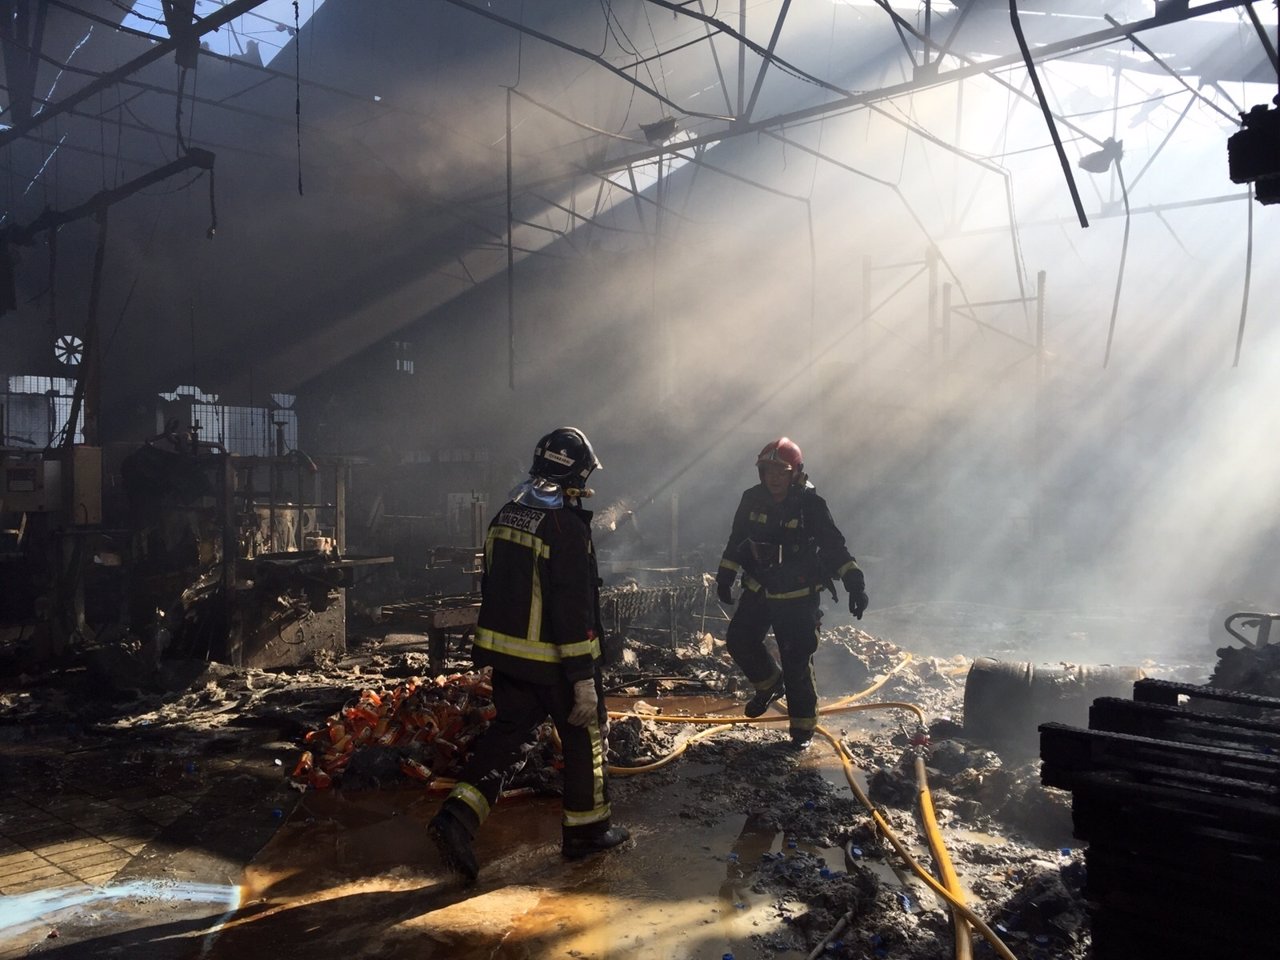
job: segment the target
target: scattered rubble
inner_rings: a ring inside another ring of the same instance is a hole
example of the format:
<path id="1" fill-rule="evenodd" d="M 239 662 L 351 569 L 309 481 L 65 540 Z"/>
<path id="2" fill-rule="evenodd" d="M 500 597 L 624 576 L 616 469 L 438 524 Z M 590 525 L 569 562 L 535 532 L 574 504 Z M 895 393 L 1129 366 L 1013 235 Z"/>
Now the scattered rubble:
<path id="1" fill-rule="evenodd" d="M 713 698 L 734 714 L 747 686 L 715 635 L 695 629 L 675 644 L 627 638 L 606 675 L 607 690 L 634 711 L 610 724 L 608 761 L 617 768 L 651 765 L 688 743 L 681 761 L 638 776 L 615 776 L 618 800 L 669 786 L 679 776 L 694 788 L 673 812 L 691 823 L 707 825 L 745 813 L 747 826 L 728 872 L 754 892 L 771 898 L 782 928 L 756 938 L 760 955 L 823 948 L 823 957 L 934 959 L 951 954 L 950 911 L 905 868 L 848 788 L 820 737 L 806 752 L 792 749 L 784 725 L 733 725 L 694 741 L 699 724 L 653 722 L 645 714 L 680 715 L 691 693 L 699 711 Z M 871 699 L 916 703 L 930 720 L 926 739 L 902 710 L 831 714 L 822 722 L 851 755 L 880 814 L 927 869 L 932 861 L 918 827 L 914 758 L 923 747 L 934 808 L 952 860 L 974 908 L 1022 960 L 1079 960 L 1089 953 L 1081 852 L 1071 839 L 1070 793 L 1041 786 L 1036 757 L 1007 755 L 965 738 L 962 713 L 967 657 L 914 657 L 890 641 L 849 625 L 827 629 L 815 665 L 824 696 L 853 694 L 883 680 Z M 282 732 L 292 753 L 279 768 L 282 780 L 300 790 L 338 787 L 349 790 L 403 788 L 452 777 L 493 711 L 487 679 L 455 658 L 454 673 L 427 680 L 425 642 L 416 650 L 375 638 L 357 642 L 345 658 L 321 653 L 305 664 L 266 672 L 203 664 L 180 694 L 96 683 L 90 664 L 67 670 L 56 678 L 24 677 L 0 692 L 3 723 L 49 722 L 53 715 L 115 733 L 167 731 L 176 749 L 195 739 L 218 740 L 225 751 L 263 726 Z M 530 751 L 513 789 L 551 793 L 558 791 L 558 760 L 549 726 Z M 975 937 L 974 957 L 992 957 L 995 951 Z"/>

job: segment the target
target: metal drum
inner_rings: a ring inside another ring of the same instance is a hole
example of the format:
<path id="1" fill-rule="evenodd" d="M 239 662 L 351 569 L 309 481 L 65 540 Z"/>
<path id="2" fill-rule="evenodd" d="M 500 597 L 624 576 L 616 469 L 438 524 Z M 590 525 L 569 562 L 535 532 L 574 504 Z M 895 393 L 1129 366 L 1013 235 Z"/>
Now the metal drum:
<path id="1" fill-rule="evenodd" d="M 1089 707 L 1097 697 L 1132 697 L 1132 684 L 1146 675 L 1141 669 L 1133 666 L 1089 665 L 1036 665 L 1030 662 L 1009 662 L 983 657 L 975 660 L 966 678 L 964 702 L 964 731 L 967 739 L 993 746 L 1038 752 L 1038 725 L 1053 721 L 1087 728 Z"/>

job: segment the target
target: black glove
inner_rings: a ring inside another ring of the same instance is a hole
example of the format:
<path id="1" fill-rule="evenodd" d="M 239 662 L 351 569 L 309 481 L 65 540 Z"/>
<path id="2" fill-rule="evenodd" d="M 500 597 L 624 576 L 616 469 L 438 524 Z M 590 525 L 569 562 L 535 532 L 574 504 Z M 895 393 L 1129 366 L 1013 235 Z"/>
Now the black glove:
<path id="1" fill-rule="evenodd" d="M 737 577 L 735 572 L 722 567 L 718 573 L 716 579 L 717 596 L 721 603 L 732 606 L 735 602 L 732 592 L 732 587 Z"/>
<path id="2" fill-rule="evenodd" d="M 842 582 L 848 595 L 849 610 L 856 618 L 860 620 L 868 605 L 869 599 L 865 589 L 865 578 L 863 572 L 856 566 L 845 572 L 842 578 Z"/>

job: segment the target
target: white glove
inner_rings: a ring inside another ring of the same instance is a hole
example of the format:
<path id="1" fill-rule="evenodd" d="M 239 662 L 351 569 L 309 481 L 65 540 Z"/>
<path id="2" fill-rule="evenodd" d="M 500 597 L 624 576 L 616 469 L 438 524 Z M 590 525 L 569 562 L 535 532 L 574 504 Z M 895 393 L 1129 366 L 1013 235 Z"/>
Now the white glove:
<path id="1" fill-rule="evenodd" d="M 573 705 L 568 716 L 568 723 L 578 726 L 586 726 L 598 717 L 598 699 L 594 679 L 583 679 L 575 682 L 573 687 L 574 695 Z"/>

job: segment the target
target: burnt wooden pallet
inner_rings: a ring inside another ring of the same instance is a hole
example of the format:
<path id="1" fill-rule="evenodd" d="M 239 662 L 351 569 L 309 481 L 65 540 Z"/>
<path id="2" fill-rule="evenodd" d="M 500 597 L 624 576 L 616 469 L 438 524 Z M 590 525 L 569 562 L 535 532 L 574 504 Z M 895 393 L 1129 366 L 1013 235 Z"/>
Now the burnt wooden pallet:
<path id="1" fill-rule="evenodd" d="M 1280 956 L 1280 912 L 1270 906 L 1280 882 L 1280 700 L 1187 684 L 1142 679 L 1134 684 L 1134 701 L 1100 697 L 1091 705 L 1089 730 L 1058 724 L 1041 724 L 1041 782 L 1072 791 L 1074 835 L 1087 842 L 1085 894 L 1089 901 L 1095 960 L 1162 960 Z"/>
<path id="2" fill-rule="evenodd" d="M 1151 859 L 1179 863 L 1192 855 L 1216 869 L 1237 865 L 1242 869 L 1256 862 L 1280 863 L 1280 805 L 1276 801 L 1239 798 L 1136 782 L 1117 774 L 1095 773 L 1076 778 L 1073 787 L 1073 819 L 1076 837 L 1091 843 L 1114 844 L 1133 851 L 1141 851 Z"/>
<path id="3" fill-rule="evenodd" d="M 1244 876 L 1215 874 L 1210 882 L 1193 857 L 1170 858 L 1156 865 L 1109 847 L 1091 848 L 1085 854 L 1087 873 L 1086 893 L 1099 905 L 1113 905 L 1131 912 L 1145 911 L 1159 917 L 1175 904 L 1181 916 L 1212 916 L 1236 911 L 1255 916 L 1268 913 L 1274 908 L 1274 890 L 1247 881 Z"/>
<path id="4" fill-rule="evenodd" d="M 1261 960 L 1275 956 L 1274 946 L 1261 936 L 1239 936 L 1238 931 L 1229 928 L 1225 936 L 1218 924 L 1178 923 L 1129 914 L 1113 908 L 1091 911 L 1092 947 L 1090 955 L 1093 960 Z"/>
<path id="5" fill-rule="evenodd" d="M 1266 787 L 1280 787 L 1280 755 L 1222 746 L 1164 740 L 1107 731 L 1085 730 L 1054 723 L 1040 725 L 1042 759 L 1055 769 L 1069 772 L 1104 769 L 1124 769 L 1143 772 L 1152 779 L 1176 782 L 1184 778 L 1192 780 L 1202 773 Z"/>
<path id="6" fill-rule="evenodd" d="M 1146 678 L 1134 683 L 1134 701 L 1177 705 L 1184 696 L 1189 703 L 1207 702 L 1232 704 L 1268 713 L 1272 716 L 1280 716 L 1280 698 L 1245 693 L 1207 686 Z"/>
<path id="7" fill-rule="evenodd" d="M 1089 729 L 1129 734 L 1154 739 L 1227 746 L 1237 749 L 1272 752 L 1280 756 L 1280 717 L 1273 719 L 1254 718 L 1192 709 L 1186 706 L 1103 697 L 1094 700 L 1089 712 Z"/>

